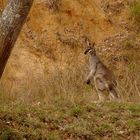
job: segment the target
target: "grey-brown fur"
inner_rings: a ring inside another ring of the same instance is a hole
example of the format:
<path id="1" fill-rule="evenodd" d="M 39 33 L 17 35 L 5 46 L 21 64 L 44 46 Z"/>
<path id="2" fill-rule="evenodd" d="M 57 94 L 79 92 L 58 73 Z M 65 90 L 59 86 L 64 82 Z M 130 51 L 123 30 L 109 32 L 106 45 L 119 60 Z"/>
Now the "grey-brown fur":
<path id="1" fill-rule="evenodd" d="M 111 98 L 110 99 L 114 101 L 118 101 L 118 95 L 116 89 L 117 85 L 115 77 L 113 73 L 102 63 L 100 59 L 97 55 L 94 47 L 95 43 L 90 43 L 90 42 L 87 38 L 86 41 L 86 47 L 85 54 L 89 54 L 89 59 L 90 71 L 86 79 L 86 83 L 89 84 L 90 84 L 92 79 L 94 80 L 94 84 L 96 89 L 98 93 L 99 98 L 99 102 L 102 102 L 106 100 L 107 96 Z"/>

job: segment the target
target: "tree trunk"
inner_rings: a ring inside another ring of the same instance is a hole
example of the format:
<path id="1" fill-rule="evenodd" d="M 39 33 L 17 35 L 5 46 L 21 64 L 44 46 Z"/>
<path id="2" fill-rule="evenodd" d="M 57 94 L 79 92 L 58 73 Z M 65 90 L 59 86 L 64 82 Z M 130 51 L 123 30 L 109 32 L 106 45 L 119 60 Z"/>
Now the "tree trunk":
<path id="1" fill-rule="evenodd" d="M 11 53 L 12 49 L 13 48 L 19 34 L 21 30 L 27 16 L 29 12 L 33 2 L 33 0 L 9 0 L 7 5 L 3 12 L 1 17 L 0 18 L 0 79 L 2 75 L 8 59 Z"/>

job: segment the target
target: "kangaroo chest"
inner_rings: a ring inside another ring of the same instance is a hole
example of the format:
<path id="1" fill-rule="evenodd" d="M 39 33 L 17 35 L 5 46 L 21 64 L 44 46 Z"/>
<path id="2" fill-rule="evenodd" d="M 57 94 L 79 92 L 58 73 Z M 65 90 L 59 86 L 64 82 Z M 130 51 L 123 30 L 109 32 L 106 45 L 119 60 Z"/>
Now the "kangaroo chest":
<path id="1" fill-rule="evenodd" d="M 96 56 L 90 56 L 89 61 L 90 65 L 90 69 L 95 76 L 96 73 L 98 68 L 98 64 L 101 63 L 99 58 Z"/>

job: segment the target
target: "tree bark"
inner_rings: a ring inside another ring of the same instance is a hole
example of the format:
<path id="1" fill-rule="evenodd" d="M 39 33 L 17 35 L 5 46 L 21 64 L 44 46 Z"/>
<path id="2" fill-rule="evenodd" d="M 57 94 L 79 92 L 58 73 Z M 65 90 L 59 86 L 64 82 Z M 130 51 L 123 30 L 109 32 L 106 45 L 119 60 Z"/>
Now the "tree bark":
<path id="1" fill-rule="evenodd" d="M 9 0 L 7 5 L 4 10 L 1 17 L 0 18 L 0 79 L 2 75 L 8 59 L 10 55 L 16 41 L 24 23 L 27 16 L 29 12 L 33 2 L 33 0 Z"/>

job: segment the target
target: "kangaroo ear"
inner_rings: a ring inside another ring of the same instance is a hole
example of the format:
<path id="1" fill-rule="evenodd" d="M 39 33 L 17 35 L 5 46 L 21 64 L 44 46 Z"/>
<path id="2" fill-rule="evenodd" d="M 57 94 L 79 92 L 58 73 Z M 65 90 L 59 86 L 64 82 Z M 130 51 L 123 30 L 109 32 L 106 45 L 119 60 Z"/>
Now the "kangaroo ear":
<path id="1" fill-rule="evenodd" d="M 96 52 L 96 50 L 94 46 L 95 46 L 95 42 L 92 43 L 92 48 L 94 52 L 95 54 Z"/>
<path id="2" fill-rule="evenodd" d="M 90 41 L 86 36 L 85 38 L 85 42 L 88 47 L 91 45 Z"/>

